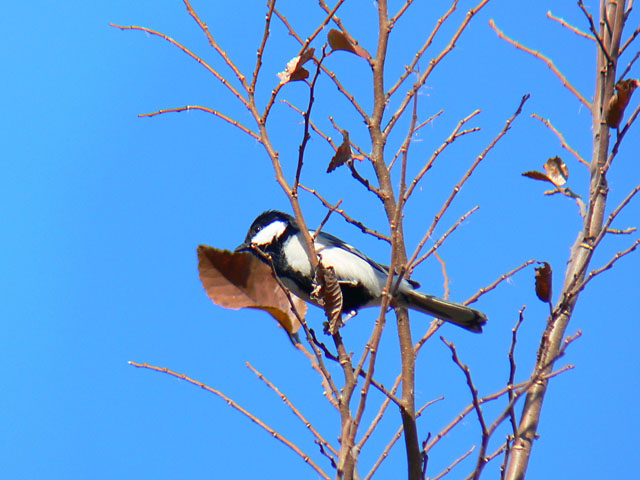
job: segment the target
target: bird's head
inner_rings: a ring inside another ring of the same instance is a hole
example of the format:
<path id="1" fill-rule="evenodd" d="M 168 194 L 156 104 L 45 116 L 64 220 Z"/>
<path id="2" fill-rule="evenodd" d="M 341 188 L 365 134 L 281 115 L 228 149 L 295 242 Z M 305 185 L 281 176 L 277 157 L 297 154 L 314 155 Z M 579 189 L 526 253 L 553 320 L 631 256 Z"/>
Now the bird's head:
<path id="1" fill-rule="evenodd" d="M 235 252 L 251 251 L 253 248 L 257 248 L 264 252 L 268 249 L 269 246 L 280 240 L 287 231 L 293 233 L 297 231 L 297 223 L 293 217 L 283 212 L 273 210 L 269 210 L 259 215 L 252 224 L 243 243 L 236 248 Z"/>

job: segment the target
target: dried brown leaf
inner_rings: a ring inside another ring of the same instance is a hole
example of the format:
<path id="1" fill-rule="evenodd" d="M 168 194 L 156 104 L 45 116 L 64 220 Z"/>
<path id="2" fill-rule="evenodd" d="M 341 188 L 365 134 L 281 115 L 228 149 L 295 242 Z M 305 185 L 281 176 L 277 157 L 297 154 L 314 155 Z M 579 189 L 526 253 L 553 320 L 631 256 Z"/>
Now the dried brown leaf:
<path id="1" fill-rule="evenodd" d="M 605 119 L 607 125 L 612 128 L 618 128 L 624 115 L 624 112 L 628 104 L 635 89 L 640 85 L 640 81 L 636 79 L 629 79 L 620 81 L 616 84 L 615 89 L 616 90 L 609 102 Z"/>
<path id="2" fill-rule="evenodd" d="M 370 55 L 364 48 L 353 42 L 342 32 L 336 29 L 331 29 L 328 34 L 328 42 L 332 50 L 340 50 L 349 52 L 366 59 L 370 59 Z"/>
<path id="3" fill-rule="evenodd" d="M 298 81 L 303 80 L 309 77 L 309 71 L 302 66 L 313 57 L 315 50 L 314 48 L 309 48 L 302 53 L 302 54 L 291 59 L 288 63 L 285 71 L 278 73 L 277 75 L 280 80 L 280 85 L 293 81 Z"/>
<path id="4" fill-rule="evenodd" d="M 346 130 L 342 130 L 341 132 L 343 136 L 343 142 L 338 148 L 335 154 L 332 158 L 327 169 L 327 173 L 331 172 L 340 166 L 346 163 L 352 158 L 352 153 L 349 136 L 349 132 Z"/>
<path id="5" fill-rule="evenodd" d="M 341 289 L 334 268 L 330 266 L 326 267 L 320 264 L 316 273 L 316 281 L 318 285 L 317 289 L 312 294 L 317 302 L 324 308 L 328 323 L 327 333 L 334 335 L 342 325 L 341 317 L 343 306 L 343 298 Z"/>
<path id="6" fill-rule="evenodd" d="M 552 270 L 550 264 L 546 262 L 537 262 L 543 266 L 535 268 L 535 288 L 536 294 L 541 301 L 548 303 L 551 301 L 552 293 Z"/>
<path id="7" fill-rule="evenodd" d="M 301 326 L 292 310 L 288 299 L 273 276 L 271 268 L 249 253 L 235 253 L 203 245 L 199 245 L 198 250 L 198 261 L 199 277 L 209 297 L 216 304 L 225 308 L 234 309 L 248 308 L 266 311 L 287 331 L 290 336 L 294 336 Z M 292 297 L 298 313 L 304 318 L 306 311 L 306 302 L 296 297 Z"/>
<path id="8" fill-rule="evenodd" d="M 523 176 L 536 180 L 542 181 L 546 181 L 552 183 L 553 183 L 551 179 L 548 176 L 541 172 L 537 171 L 529 171 L 522 173 L 522 177 Z"/>
<path id="9" fill-rule="evenodd" d="M 569 174 L 568 168 L 565 164 L 560 157 L 556 156 L 547 160 L 543 166 L 548 178 L 552 183 L 558 187 L 562 186 L 567 182 Z"/>

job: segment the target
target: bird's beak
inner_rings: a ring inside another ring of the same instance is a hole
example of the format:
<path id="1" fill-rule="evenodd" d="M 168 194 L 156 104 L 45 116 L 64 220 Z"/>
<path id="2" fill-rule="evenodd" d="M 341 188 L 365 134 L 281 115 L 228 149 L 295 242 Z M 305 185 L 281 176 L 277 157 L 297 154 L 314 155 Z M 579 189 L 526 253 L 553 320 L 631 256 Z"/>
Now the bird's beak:
<path id="1" fill-rule="evenodd" d="M 252 246 L 251 243 L 247 243 L 245 242 L 238 246 L 234 251 L 234 253 L 247 252 L 252 250 Z"/>

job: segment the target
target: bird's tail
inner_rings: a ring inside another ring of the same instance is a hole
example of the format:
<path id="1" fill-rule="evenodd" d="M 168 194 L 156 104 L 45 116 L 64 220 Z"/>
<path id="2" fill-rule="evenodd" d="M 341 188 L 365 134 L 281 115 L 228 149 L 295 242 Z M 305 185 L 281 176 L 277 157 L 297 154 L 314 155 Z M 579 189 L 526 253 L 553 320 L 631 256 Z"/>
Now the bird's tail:
<path id="1" fill-rule="evenodd" d="M 410 308 L 435 317 L 457 325 L 465 329 L 475 333 L 482 333 L 482 327 L 487 321 L 487 317 L 481 312 L 463 305 L 412 290 L 403 292 L 403 296 L 406 302 L 406 306 Z"/>

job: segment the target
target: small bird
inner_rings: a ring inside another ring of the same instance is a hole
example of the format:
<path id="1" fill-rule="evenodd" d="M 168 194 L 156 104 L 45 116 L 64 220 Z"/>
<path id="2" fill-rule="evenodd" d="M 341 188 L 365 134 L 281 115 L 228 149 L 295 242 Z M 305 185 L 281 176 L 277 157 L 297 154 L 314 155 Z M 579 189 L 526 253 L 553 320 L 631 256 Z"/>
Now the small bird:
<path id="1" fill-rule="evenodd" d="M 236 248 L 236 252 L 251 252 L 267 264 L 268 260 L 254 249 L 258 249 L 264 254 L 269 256 L 279 279 L 295 295 L 312 304 L 318 304 L 311 295 L 315 287 L 313 270 L 304 247 L 304 239 L 294 217 L 280 211 L 270 210 L 259 215 L 253 222 L 243 243 Z M 389 273 L 389 268 L 374 261 L 353 247 L 334 236 L 320 231 L 314 242 L 315 249 L 325 267 L 333 267 L 343 295 L 343 314 L 356 313 L 360 308 L 380 306 L 382 297 L 382 291 L 386 284 Z M 481 333 L 487 318 L 483 313 L 472 308 L 417 291 L 419 284 L 411 279 L 402 279 L 394 297 L 398 304 L 452 323 L 472 332 Z"/>

